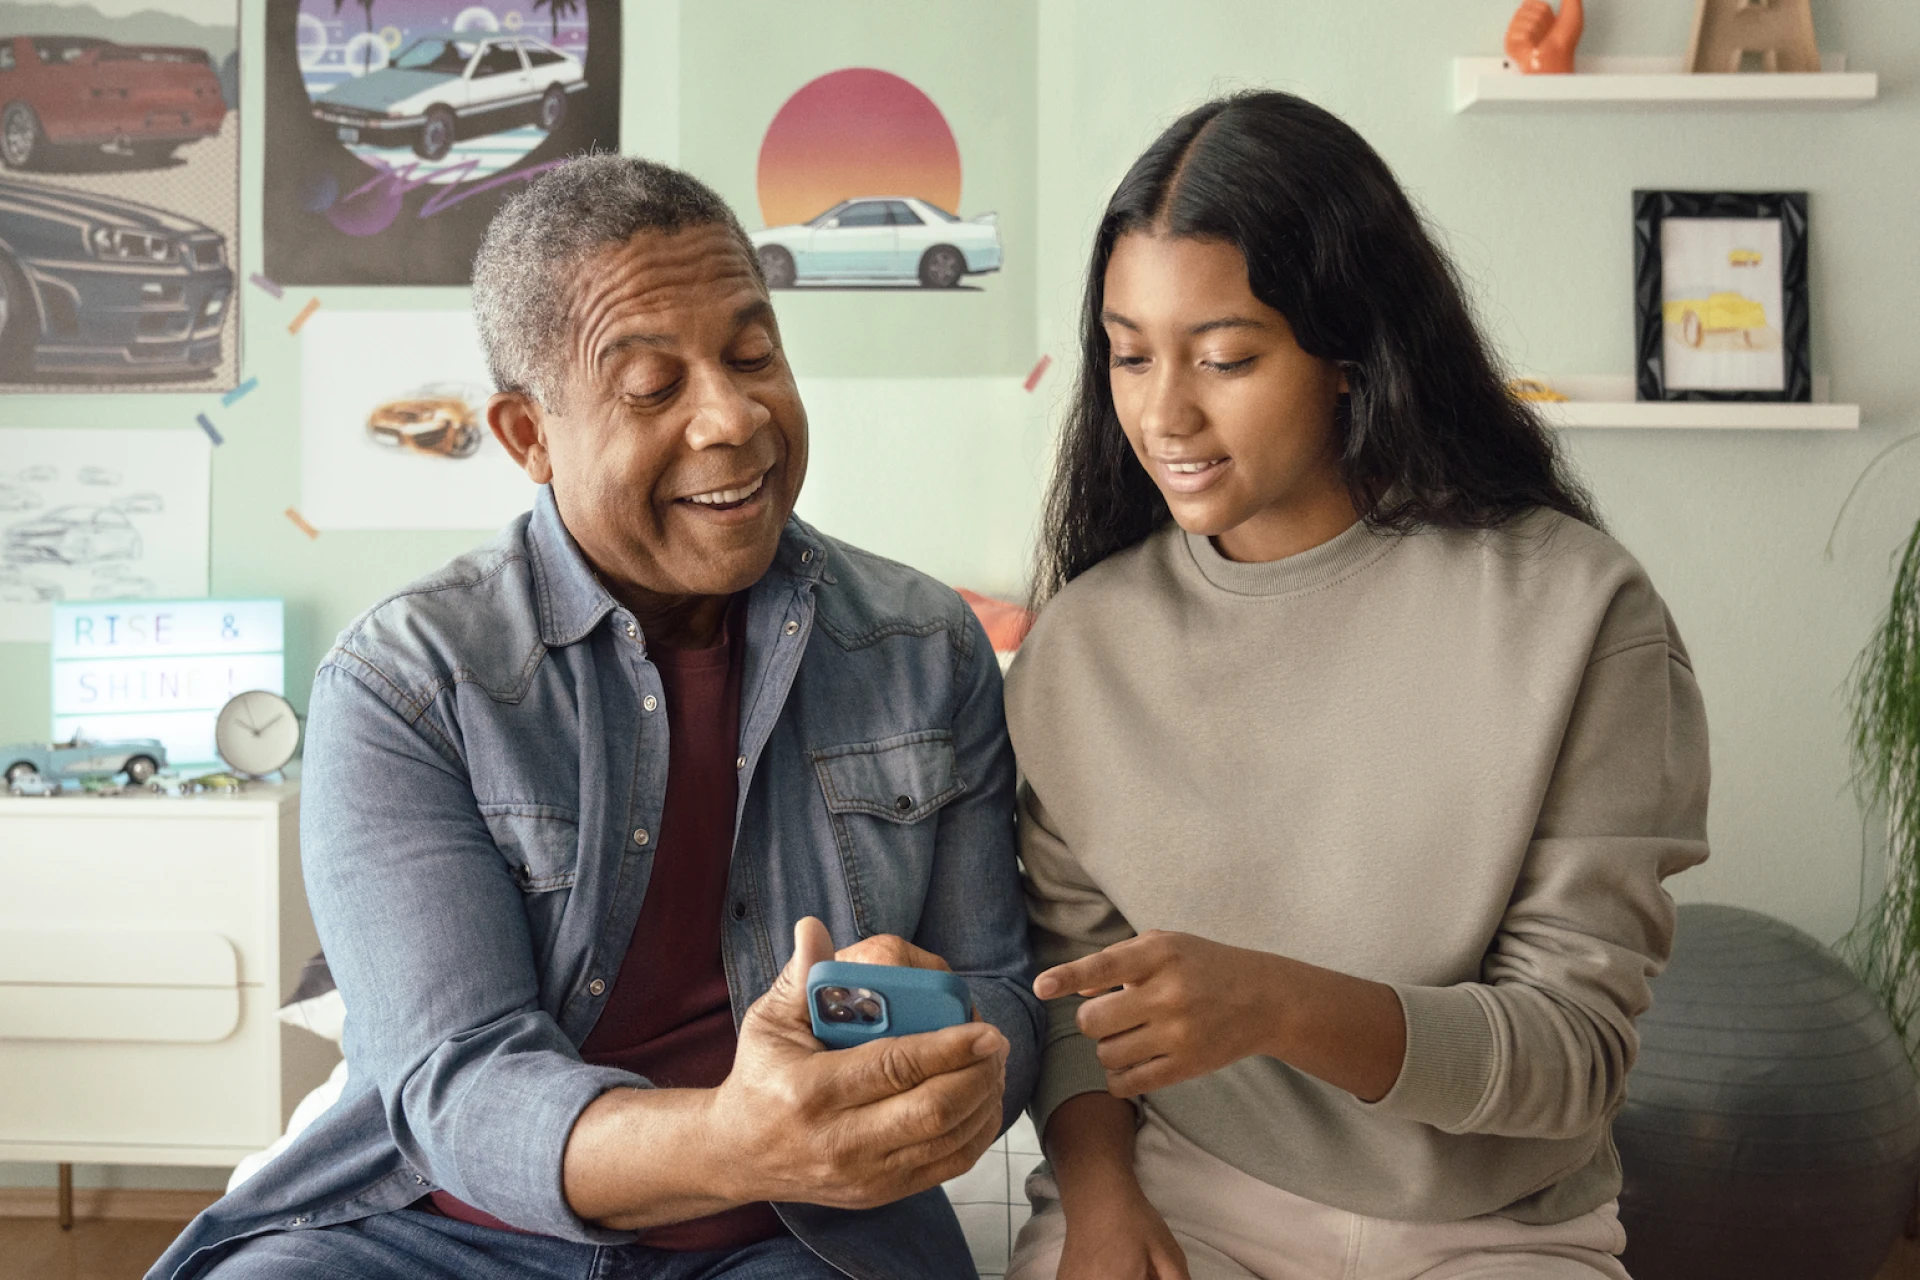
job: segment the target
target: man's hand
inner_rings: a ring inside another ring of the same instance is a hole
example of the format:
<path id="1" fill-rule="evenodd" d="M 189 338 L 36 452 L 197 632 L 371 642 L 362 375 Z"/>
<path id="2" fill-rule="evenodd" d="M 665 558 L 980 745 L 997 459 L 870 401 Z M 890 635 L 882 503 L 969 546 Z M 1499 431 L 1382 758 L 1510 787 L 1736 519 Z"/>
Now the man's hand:
<path id="1" fill-rule="evenodd" d="M 809 916 L 796 926 L 794 956 L 767 993 L 749 1009 L 742 1022 L 734 1069 L 713 1095 L 710 1117 L 715 1146 L 726 1155 L 719 1168 L 735 1170 L 728 1199 L 801 1201 L 847 1208 L 873 1208 L 936 1185 L 970 1168 L 999 1133 L 1008 1042 L 994 1026 L 978 1022 L 935 1032 L 890 1038 L 843 1050 L 825 1051 L 812 1034 L 805 989 L 806 974 L 814 962 L 831 958 L 831 943 L 823 924 Z M 944 968 L 944 961 L 898 938 L 871 938 L 841 953 L 843 959 Z"/>

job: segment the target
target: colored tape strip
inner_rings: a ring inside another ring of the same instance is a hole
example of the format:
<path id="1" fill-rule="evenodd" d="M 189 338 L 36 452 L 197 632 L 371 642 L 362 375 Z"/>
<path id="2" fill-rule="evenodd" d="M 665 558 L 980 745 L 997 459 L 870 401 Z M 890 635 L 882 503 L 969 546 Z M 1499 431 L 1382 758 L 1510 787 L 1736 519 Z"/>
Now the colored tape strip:
<path id="1" fill-rule="evenodd" d="M 295 508 L 290 507 L 285 510 L 285 516 L 299 529 L 311 539 L 316 539 L 320 536 L 319 531 L 312 526 Z"/>
<path id="2" fill-rule="evenodd" d="M 1032 392 L 1044 376 L 1051 364 L 1051 356 L 1043 353 L 1027 377 L 1024 383 L 1024 391 Z"/>
<path id="3" fill-rule="evenodd" d="M 260 273 L 250 274 L 249 280 L 256 286 L 276 298 L 284 297 L 284 290 L 279 284 Z"/>
<path id="4" fill-rule="evenodd" d="M 316 297 L 312 297 L 287 327 L 290 334 L 297 334 L 311 316 L 320 306 L 320 300 Z"/>
<path id="5" fill-rule="evenodd" d="M 257 387 L 258 383 L 258 377 L 250 377 L 222 396 L 221 402 L 223 406 L 230 407 Z"/>
<path id="6" fill-rule="evenodd" d="M 196 421 L 209 437 L 214 445 L 218 446 L 224 443 L 223 436 L 205 413 L 196 415 Z"/>

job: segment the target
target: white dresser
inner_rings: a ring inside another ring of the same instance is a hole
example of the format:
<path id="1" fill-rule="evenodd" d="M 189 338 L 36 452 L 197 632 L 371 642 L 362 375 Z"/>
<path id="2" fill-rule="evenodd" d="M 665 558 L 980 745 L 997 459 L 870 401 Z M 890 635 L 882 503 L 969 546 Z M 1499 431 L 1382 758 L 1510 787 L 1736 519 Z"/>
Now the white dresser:
<path id="1" fill-rule="evenodd" d="M 277 1021 L 277 1008 L 318 946 L 306 904 L 298 854 L 298 785 L 290 782 L 228 796 L 0 797 L 0 1160 L 228 1166 L 275 1141 L 298 1100 L 324 1080 L 339 1056 L 333 1044 Z"/>

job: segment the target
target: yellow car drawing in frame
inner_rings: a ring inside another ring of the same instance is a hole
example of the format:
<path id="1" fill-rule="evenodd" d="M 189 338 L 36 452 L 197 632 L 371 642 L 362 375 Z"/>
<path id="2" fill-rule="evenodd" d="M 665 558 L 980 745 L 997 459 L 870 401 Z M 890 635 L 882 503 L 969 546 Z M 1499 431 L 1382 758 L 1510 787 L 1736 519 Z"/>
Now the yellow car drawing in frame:
<path id="1" fill-rule="evenodd" d="M 1745 248 L 1735 248 L 1729 252 L 1729 265 L 1736 267 L 1759 267 L 1764 259 L 1759 251 Z"/>
<path id="2" fill-rule="evenodd" d="M 1708 334 L 1738 332 L 1747 346 L 1752 346 L 1752 331 L 1766 328 L 1767 319 L 1764 305 L 1735 292 L 1715 292 L 1702 299 L 1684 299 L 1665 302 L 1663 306 L 1663 320 L 1668 327 L 1678 325 L 1682 339 L 1691 347 L 1700 348 Z"/>

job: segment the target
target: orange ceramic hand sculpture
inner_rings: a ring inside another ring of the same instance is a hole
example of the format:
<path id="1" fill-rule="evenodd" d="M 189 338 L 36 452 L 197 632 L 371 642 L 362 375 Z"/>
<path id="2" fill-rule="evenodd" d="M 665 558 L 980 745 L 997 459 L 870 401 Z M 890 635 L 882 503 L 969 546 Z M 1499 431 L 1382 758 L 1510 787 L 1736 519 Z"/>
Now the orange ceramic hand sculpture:
<path id="1" fill-rule="evenodd" d="M 1511 21 L 1505 37 L 1505 53 L 1514 67 L 1525 74 L 1573 72 L 1574 51 L 1582 34 L 1584 23 L 1582 0 L 1563 0 L 1558 16 L 1545 0 L 1524 0 Z"/>

